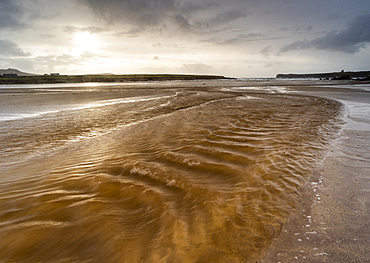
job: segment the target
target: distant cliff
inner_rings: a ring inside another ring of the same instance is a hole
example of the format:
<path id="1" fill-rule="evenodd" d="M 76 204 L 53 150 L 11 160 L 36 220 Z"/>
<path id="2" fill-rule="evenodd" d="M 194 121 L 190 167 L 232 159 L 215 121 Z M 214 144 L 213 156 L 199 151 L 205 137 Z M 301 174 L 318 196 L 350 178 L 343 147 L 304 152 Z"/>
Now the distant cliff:
<path id="1" fill-rule="evenodd" d="M 342 72 L 322 73 L 302 74 L 279 74 L 275 77 L 280 79 L 301 78 L 310 78 L 329 79 L 358 79 L 356 78 L 362 79 L 366 79 L 370 78 L 370 71 L 349 72 L 341 71 Z"/>

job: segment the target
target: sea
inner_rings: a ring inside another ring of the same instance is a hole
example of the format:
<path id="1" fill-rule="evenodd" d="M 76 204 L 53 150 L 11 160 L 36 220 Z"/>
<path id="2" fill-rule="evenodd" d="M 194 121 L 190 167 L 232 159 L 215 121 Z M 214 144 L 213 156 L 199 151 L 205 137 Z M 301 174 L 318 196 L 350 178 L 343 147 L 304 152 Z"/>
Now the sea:
<path id="1" fill-rule="evenodd" d="M 239 79 L 218 81 L 169 81 L 161 82 L 18 85 L 0 85 L 0 262 L 254 262 L 280 235 L 302 200 L 302 190 L 310 181 L 313 173 L 321 170 L 326 156 L 357 156 L 368 161 L 370 153 L 361 146 L 368 144 L 370 129 L 370 84 L 312 80 Z M 340 144 L 351 136 L 348 131 L 358 131 L 364 136 L 356 136 L 356 145 Z"/>

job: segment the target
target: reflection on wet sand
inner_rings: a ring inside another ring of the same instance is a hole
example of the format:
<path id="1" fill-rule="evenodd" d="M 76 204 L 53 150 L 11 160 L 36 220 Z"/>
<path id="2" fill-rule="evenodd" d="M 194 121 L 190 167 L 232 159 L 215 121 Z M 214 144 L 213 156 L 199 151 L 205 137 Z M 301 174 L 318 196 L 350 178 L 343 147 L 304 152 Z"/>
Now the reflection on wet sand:
<path id="1" fill-rule="evenodd" d="M 110 104 L 92 108 L 88 107 L 42 115 L 37 117 L 3 122 L 0 135 L 2 174 L 0 181 L 0 258 L 6 262 L 199 262 L 252 262 L 280 233 L 282 225 L 293 212 L 300 201 L 300 190 L 319 161 L 321 161 L 337 129 L 341 104 L 326 99 L 304 96 L 278 94 L 248 93 L 207 89 L 166 89 L 160 98 Z"/>

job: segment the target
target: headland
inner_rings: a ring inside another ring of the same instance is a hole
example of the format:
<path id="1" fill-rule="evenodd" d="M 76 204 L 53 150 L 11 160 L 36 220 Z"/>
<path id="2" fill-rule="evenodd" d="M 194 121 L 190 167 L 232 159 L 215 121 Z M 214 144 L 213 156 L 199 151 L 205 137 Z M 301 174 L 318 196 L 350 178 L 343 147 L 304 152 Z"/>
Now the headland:
<path id="1" fill-rule="evenodd" d="M 359 80 L 370 80 L 370 71 L 362 71 L 354 72 L 350 71 L 346 72 L 343 70 L 339 72 L 324 73 L 320 73 L 300 74 L 277 74 L 276 77 L 278 79 L 308 79 L 308 78 L 315 79 L 346 80 L 350 80 L 352 79 Z"/>
<path id="2" fill-rule="evenodd" d="M 95 82 L 99 83 L 110 82 L 129 82 L 152 81 L 156 81 L 199 80 L 214 80 L 231 79 L 227 77 L 215 75 L 204 75 L 170 74 L 111 74 L 107 73 L 101 74 L 69 75 L 62 75 L 58 73 L 50 73 L 42 75 L 38 75 L 29 73 L 25 73 L 15 69 L 8 69 L 6 70 L 0 70 L 0 84 L 46 84 L 69 83 L 78 83 Z"/>

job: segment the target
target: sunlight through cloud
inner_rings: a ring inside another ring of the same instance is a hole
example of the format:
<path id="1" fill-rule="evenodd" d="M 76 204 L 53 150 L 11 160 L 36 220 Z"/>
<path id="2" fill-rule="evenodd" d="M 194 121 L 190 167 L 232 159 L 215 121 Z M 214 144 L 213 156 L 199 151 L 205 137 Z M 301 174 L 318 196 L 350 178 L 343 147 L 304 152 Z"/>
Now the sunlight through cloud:
<path id="1" fill-rule="evenodd" d="M 75 47 L 74 49 L 76 53 L 91 52 L 93 52 L 100 47 L 100 42 L 98 38 L 94 35 L 86 31 L 83 32 L 76 32 L 74 35 L 74 43 Z"/>

